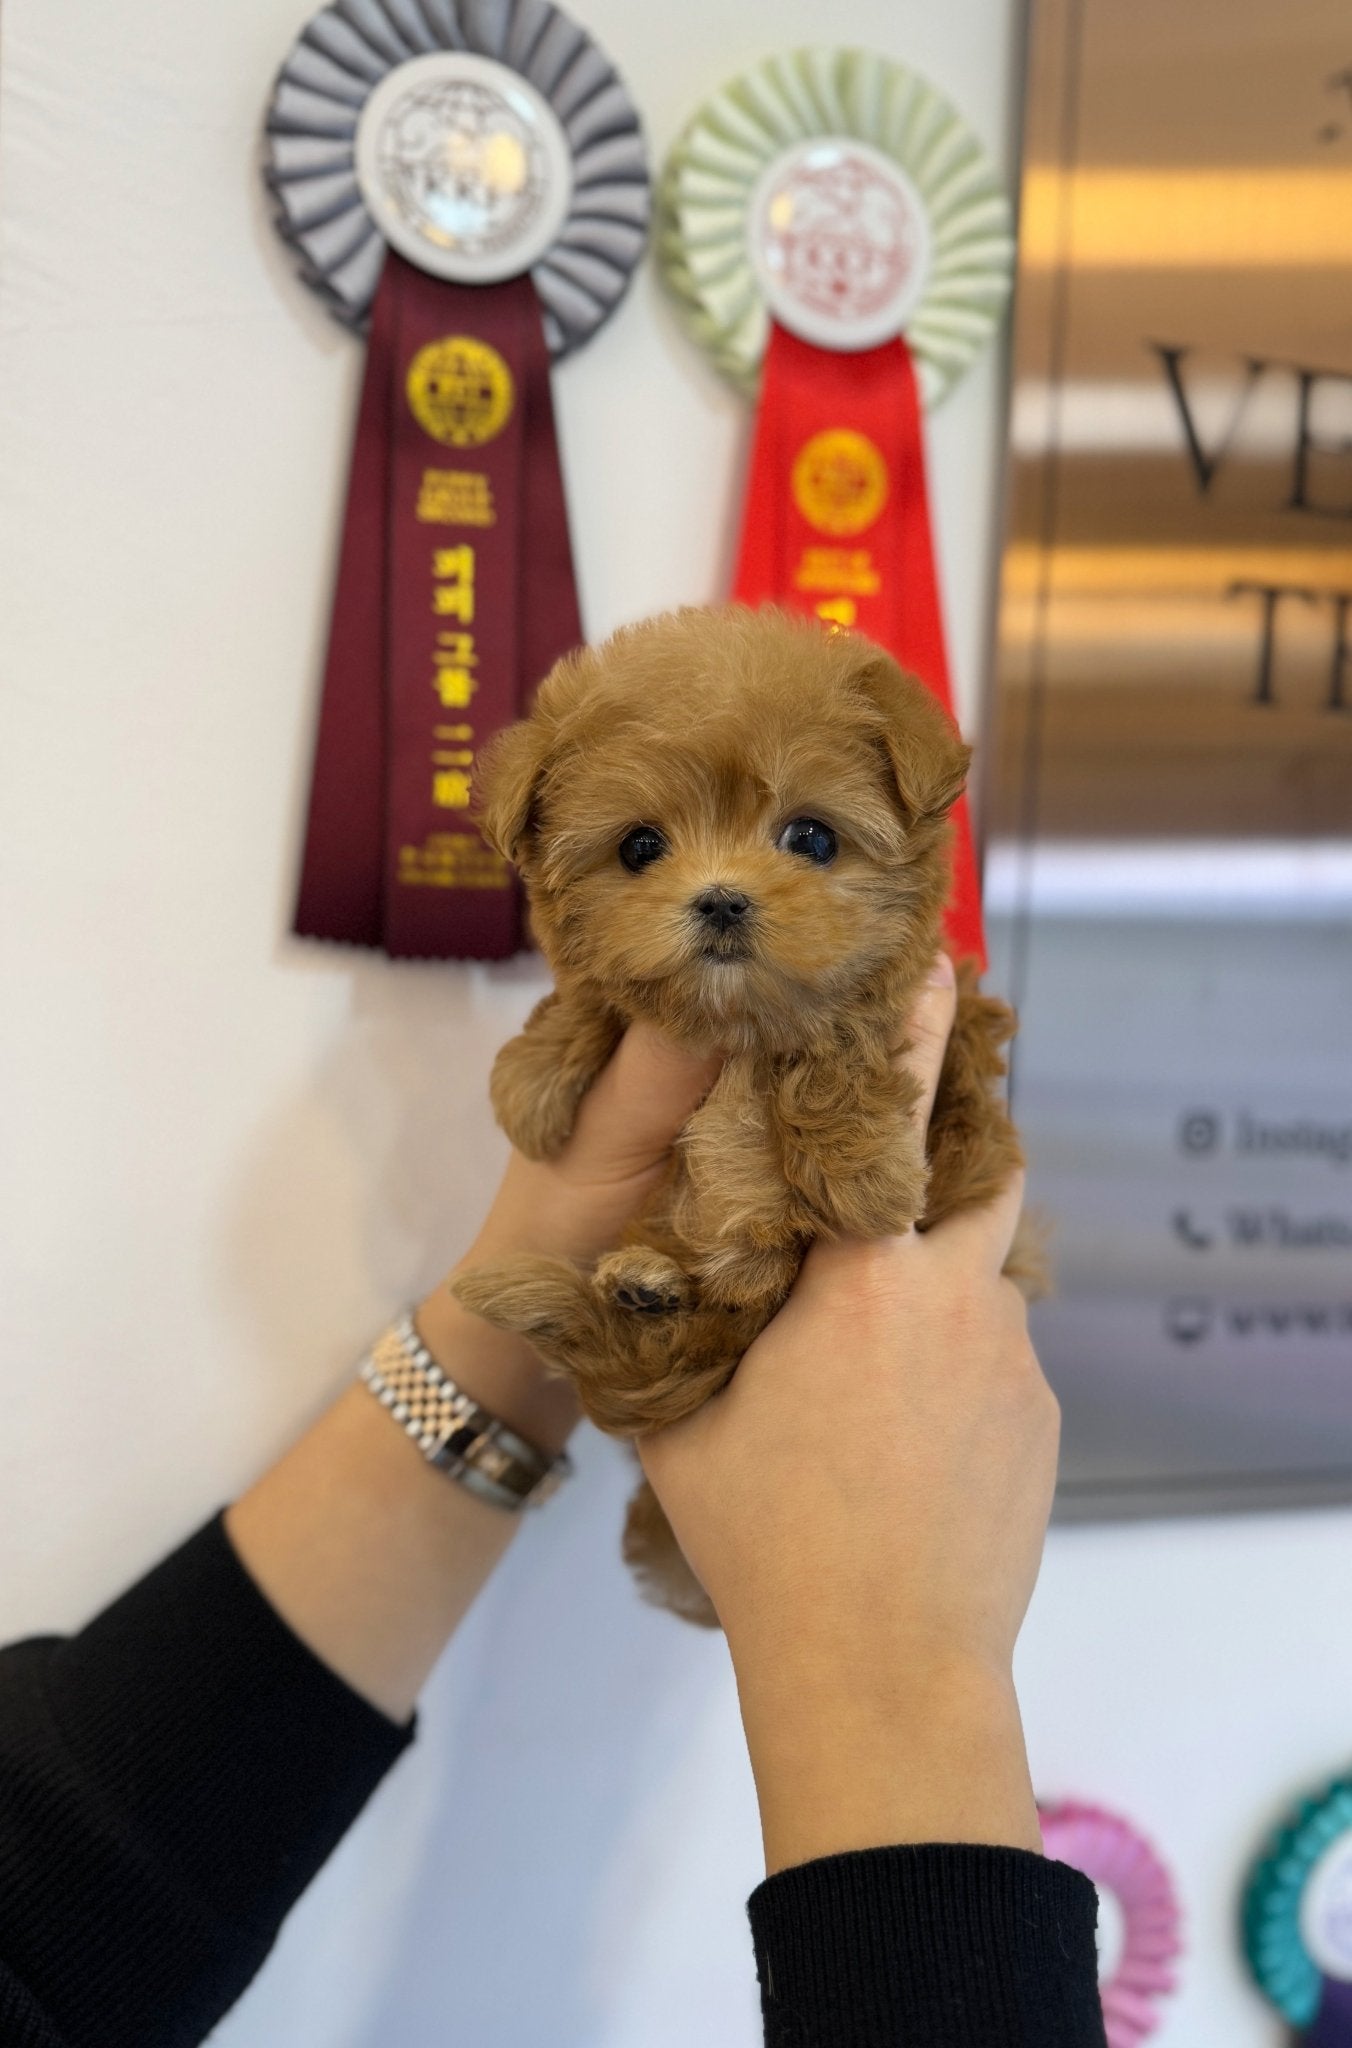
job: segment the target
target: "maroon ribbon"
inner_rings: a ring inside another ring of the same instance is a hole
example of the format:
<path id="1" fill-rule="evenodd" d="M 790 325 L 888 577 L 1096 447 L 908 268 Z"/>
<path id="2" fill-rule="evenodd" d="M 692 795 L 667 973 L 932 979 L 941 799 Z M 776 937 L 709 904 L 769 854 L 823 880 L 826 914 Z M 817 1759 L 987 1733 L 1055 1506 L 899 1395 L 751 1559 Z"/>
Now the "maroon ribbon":
<path id="1" fill-rule="evenodd" d="M 471 817 L 478 754 L 491 735 L 523 712 L 531 686 L 582 637 L 551 397 L 549 357 L 534 289 L 527 275 L 490 287 L 464 287 L 435 280 L 389 251 L 376 293 L 348 487 L 294 928 L 301 935 L 379 948 L 395 957 L 504 958 L 522 945 L 521 895 L 510 866 L 486 844 Z"/>

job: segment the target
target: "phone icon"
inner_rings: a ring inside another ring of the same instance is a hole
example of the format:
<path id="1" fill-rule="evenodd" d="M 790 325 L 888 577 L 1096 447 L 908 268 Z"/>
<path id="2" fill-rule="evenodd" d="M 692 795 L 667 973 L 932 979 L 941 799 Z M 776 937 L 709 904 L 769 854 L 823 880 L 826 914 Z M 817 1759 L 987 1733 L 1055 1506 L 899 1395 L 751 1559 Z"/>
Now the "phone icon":
<path id="1" fill-rule="evenodd" d="M 1174 1212 L 1171 1220 L 1174 1233 L 1181 1242 L 1193 1250 L 1205 1250 L 1211 1248 L 1214 1241 L 1211 1235 L 1198 1228 L 1192 1219 L 1191 1212 L 1186 1209 L 1179 1209 Z"/>

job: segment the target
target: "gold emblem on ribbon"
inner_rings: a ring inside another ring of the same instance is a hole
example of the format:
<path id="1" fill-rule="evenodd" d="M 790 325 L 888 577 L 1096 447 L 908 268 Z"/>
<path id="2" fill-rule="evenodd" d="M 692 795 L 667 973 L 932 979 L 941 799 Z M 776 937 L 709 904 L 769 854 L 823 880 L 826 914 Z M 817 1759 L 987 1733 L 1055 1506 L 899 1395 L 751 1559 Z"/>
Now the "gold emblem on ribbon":
<path id="1" fill-rule="evenodd" d="M 501 355 L 491 346 L 470 336 L 450 336 L 425 345 L 413 358 L 407 374 L 407 398 L 415 419 L 432 438 L 451 447 L 478 446 L 491 440 L 502 430 L 511 414 L 515 395 L 512 373 Z"/>
<path id="2" fill-rule="evenodd" d="M 889 484 L 886 462 L 876 445 L 860 432 L 848 429 L 831 429 L 816 434 L 803 445 L 795 459 L 791 474 L 791 487 L 795 503 L 807 522 L 822 533 L 839 538 L 860 533 L 875 522 L 887 501 Z"/>

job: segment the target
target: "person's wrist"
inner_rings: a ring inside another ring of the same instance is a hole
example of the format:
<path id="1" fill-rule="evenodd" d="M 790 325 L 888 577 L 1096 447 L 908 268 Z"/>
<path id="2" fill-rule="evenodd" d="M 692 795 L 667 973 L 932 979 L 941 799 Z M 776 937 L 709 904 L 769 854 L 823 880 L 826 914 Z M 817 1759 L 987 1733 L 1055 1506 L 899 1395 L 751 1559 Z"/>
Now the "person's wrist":
<path id="1" fill-rule="evenodd" d="M 579 1409 L 568 1382 L 551 1375 L 531 1345 L 522 1337 L 498 1330 L 463 1308 L 450 1292 L 449 1280 L 477 1261 L 473 1249 L 449 1274 L 446 1281 L 416 1307 L 414 1319 L 419 1336 L 437 1364 L 468 1395 L 542 1451 L 552 1454 L 562 1450 L 579 1418 Z"/>
<path id="2" fill-rule="evenodd" d="M 436 1361 L 466 1391 L 544 1451 L 560 1450 L 581 1416 L 568 1382 L 551 1375 L 532 1346 L 523 1337 L 499 1331 L 461 1307 L 450 1292 L 450 1282 L 461 1272 L 496 1259 L 523 1253 L 587 1261 L 613 1239 L 623 1216 L 596 1217 L 586 1196 L 569 1187 L 553 1167 L 513 1153 L 497 1196 L 472 1245 L 450 1270 L 441 1286 L 416 1307 L 415 1320 L 420 1336 Z"/>
<path id="3" fill-rule="evenodd" d="M 957 1651 L 930 1648 L 890 1660 L 873 1655 L 859 1665 L 789 1658 L 770 1671 L 732 1644 L 742 1712 L 761 1814 L 767 1872 L 848 1850 L 918 1842 L 971 1842 L 1041 1849 L 1013 1676 L 995 1663 Z"/>

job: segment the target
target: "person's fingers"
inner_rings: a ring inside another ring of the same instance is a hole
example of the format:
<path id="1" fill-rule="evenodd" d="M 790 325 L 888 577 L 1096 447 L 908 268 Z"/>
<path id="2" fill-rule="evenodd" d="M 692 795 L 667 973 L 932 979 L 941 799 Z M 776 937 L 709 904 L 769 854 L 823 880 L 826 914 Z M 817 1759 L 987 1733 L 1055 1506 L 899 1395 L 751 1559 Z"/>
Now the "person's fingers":
<path id="1" fill-rule="evenodd" d="M 946 953 L 938 954 L 905 1022 L 901 1046 L 894 1056 L 894 1066 L 913 1075 L 919 1084 L 913 1115 L 922 1139 L 928 1128 L 956 1013 L 956 980 L 953 962 Z M 880 1255 L 893 1240 L 877 1240 L 870 1246 L 851 1238 L 820 1238 L 810 1245 L 794 1292 L 803 1298 L 819 1287 L 840 1285 L 840 1275 L 858 1268 L 861 1260 Z M 909 1240 L 914 1234 L 909 1231 L 901 1234 Z"/>
<path id="2" fill-rule="evenodd" d="M 690 1115 L 703 1099 L 721 1068 L 721 1056 L 696 1057 L 667 1039 L 654 1026 L 640 1021 L 630 1026 L 582 1104 L 568 1155 L 569 1169 L 588 1178 L 621 1179 L 652 1167 L 663 1157 Z"/>
<path id="3" fill-rule="evenodd" d="M 990 1201 L 947 1218 L 926 1234 L 927 1242 L 997 1274 L 1002 1270 L 1013 1243 L 1023 1206 L 1026 1175 L 1018 1168 L 997 1195 Z"/>
<path id="4" fill-rule="evenodd" d="M 896 1056 L 896 1062 L 909 1070 L 921 1084 L 914 1117 L 922 1134 L 927 1133 L 956 1011 L 956 987 L 954 963 L 946 953 L 938 954 L 929 975 L 913 1005 L 906 1023 L 904 1047 Z"/>

